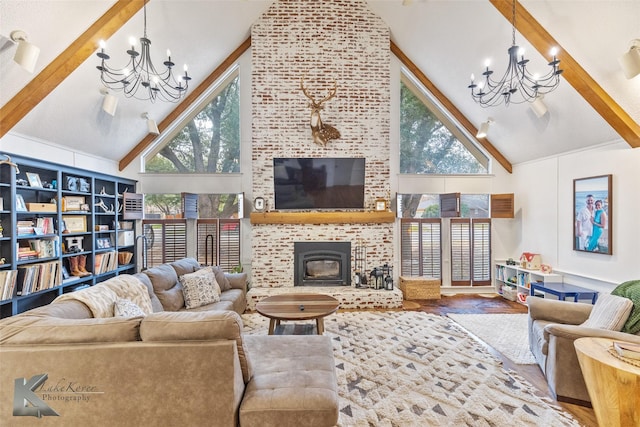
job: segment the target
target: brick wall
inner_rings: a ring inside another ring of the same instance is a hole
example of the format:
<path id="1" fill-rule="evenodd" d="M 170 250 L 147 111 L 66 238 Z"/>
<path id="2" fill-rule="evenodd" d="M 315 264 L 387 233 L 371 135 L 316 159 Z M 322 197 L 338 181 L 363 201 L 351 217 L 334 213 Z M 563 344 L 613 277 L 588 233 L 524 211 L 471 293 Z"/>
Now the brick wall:
<path id="1" fill-rule="evenodd" d="M 370 11 L 364 0 L 281 0 L 275 2 L 252 27 L 252 160 L 253 196 L 264 196 L 268 208 L 273 207 L 273 157 L 366 157 L 365 194 L 365 207 L 371 209 L 376 198 L 390 196 L 389 175 L 390 67 L 389 30 L 385 23 Z M 393 224 L 326 225 L 252 225 L 252 286 L 293 286 L 293 242 L 333 240 L 355 242 L 361 240 L 371 249 L 366 261 L 370 267 L 393 262 Z M 313 143 L 309 123 L 310 111 L 307 99 L 299 88 L 302 75 L 308 92 L 318 99 L 327 96 L 335 80 L 338 88 L 336 95 L 326 103 L 321 113 L 323 122 L 334 126 L 341 132 L 341 138 L 322 147 Z"/>

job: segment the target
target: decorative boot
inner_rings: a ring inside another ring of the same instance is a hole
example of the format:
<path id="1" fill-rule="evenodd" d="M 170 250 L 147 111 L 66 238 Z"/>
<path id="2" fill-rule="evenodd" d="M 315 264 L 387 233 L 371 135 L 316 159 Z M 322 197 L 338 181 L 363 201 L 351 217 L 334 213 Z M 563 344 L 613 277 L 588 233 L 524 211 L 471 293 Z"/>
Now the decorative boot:
<path id="1" fill-rule="evenodd" d="M 77 256 L 73 256 L 75 257 L 70 257 L 68 258 L 70 269 L 70 274 L 73 276 L 79 277 L 83 277 L 84 276 L 82 272 L 78 270 L 78 261 L 79 261 Z"/>
<path id="2" fill-rule="evenodd" d="M 86 270 L 86 259 L 87 259 L 86 255 L 80 255 L 75 258 L 78 258 L 78 270 L 82 276 L 90 276 L 92 273 Z"/>

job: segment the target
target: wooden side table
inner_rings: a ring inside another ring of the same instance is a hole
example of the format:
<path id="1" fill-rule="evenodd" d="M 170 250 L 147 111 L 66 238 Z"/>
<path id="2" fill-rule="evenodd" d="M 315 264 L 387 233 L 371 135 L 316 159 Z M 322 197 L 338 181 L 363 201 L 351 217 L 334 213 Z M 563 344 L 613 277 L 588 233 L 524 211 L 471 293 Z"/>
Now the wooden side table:
<path id="1" fill-rule="evenodd" d="M 599 426 L 616 427 L 640 426 L 640 368 L 624 361 L 611 354 L 609 350 L 612 346 L 613 340 L 605 338 L 594 338 L 588 337 L 578 339 L 574 343 L 582 372 L 597 419 Z"/>

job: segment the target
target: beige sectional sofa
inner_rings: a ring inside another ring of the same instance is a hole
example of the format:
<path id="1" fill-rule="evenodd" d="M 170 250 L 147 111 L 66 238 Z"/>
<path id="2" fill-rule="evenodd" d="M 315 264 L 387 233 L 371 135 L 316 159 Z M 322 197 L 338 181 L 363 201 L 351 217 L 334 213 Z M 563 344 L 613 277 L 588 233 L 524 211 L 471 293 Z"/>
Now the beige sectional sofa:
<path id="1" fill-rule="evenodd" d="M 87 289 L 63 295 L 51 304 L 0 321 L 0 418 L 12 425 L 32 425 L 35 417 L 43 417 L 37 423 L 46 426 L 88 425 L 97 424 L 115 426 L 177 425 L 200 426 L 333 426 L 338 420 L 337 382 L 331 342 L 327 336 L 243 336 L 241 314 L 246 306 L 246 275 L 216 272 L 216 280 L 221 287 L 220 301 L 186 310 L 179 277 L 201 268 L 194 259 L 185 259 L 131 275 L 120 275 Z M 130 300 L 147 313 L 143 316 L 129 317 L 108 316 L 112 298 Z"/>

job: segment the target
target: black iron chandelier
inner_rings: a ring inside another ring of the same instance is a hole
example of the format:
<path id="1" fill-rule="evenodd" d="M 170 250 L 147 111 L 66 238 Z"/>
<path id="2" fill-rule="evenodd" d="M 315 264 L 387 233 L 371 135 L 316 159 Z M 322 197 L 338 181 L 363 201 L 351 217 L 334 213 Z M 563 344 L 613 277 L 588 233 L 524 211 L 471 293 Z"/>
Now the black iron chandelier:
<path id="1" fill-rule="evenodd" d="M 105 51 L 105 41 L 100 42 L 100 51 L 96 54 L 101 60 L 101 64 L 97 68 L 100 72 L 101 80 L 105 86 L 116 91 L 122 91 L 126 97 L 131 97 L 142 100 L 150 100 L 154 103 L 157 98 L 168 102 L 177 102 L 186 94 L 190 78 L 187 71 L 187 64 L 184 65 L 184 74 L 176 77 L 173 73 L 174 63 L 171 59 L 171 52 L 167 49 L 167 60 L 162 63 L 166 67 L 162 72 L 157 71 L 151 59 L 150 52 L 151 42 L 147 35 L 146 2 L 143 7 L 144 15 L 144 34 L 140 41 L 140 52 L 136 51 L 134 38 L 130 39 L 131 48 L 125 52 L 131 57 L 128 63 L 123 69 L 115 69 L 108 66 L 106 62 L 110 57 Z"/>
<path id="2" fill-rule="evenodd" d="M 517 104 L 535 101 L 539 96 L 550 92 L 558 87 L 560 80 L 560 74 L 564 71 L 559 68 L 560 60 L 556 58 L 557 51 L 555 47 L 551 52 L 552 60 L 548 63 L 550 70 L 546 75 L 541 77 L 528 71 L 526 67 L 529 60 L 524 58 L 524 52 L 516 44 L 515 40 L 516 0 L 513 0 L 512 37 L 512 45 L 508 50 L 509 64 L 505 73 L 500 80 L 495 80 L 491 77 L 493 72 L 489 67 L 489 62 L 485 63 L 485 71 L 481 73 L 484 78 L 476 84 L 474 74 L 471 75 L 471 83 L 468 87 L 471 91 L 472 98 L 483 107 L 495 106 L 501 103 L 508 105 L 512 103 Z M 517 59 L 520 54 L 520 60 Z"/>

